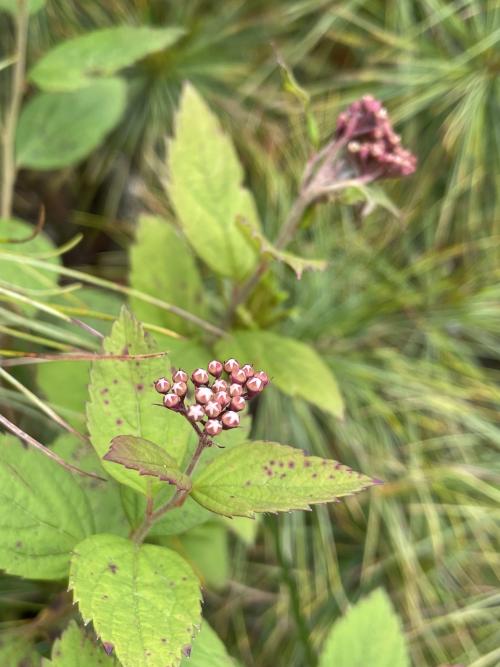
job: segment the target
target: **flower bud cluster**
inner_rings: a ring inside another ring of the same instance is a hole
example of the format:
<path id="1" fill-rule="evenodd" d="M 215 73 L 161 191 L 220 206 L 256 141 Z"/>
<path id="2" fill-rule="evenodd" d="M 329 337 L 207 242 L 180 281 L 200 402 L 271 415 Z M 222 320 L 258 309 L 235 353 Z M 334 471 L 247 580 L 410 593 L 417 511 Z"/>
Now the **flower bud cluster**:
<path id="1" fill-rule="evenodd" d="M 386 110 L 380 101 L 369 95 L 367 95 L 351 104 L 348 109 L 339 115 L 336 128 L 336 138 L 346 144 L 348 157 L 355 165 L 361 176 L 368 176 L 373 175 L 373 179 L 403 177 L 411 174 L 415 171 L 417 161 L 415 156 L 409 151 L 401 146 L 401 138 L 394 131 Z"/>
<path id="2" fill-rule="evenodd" d="M 247 401 L 260 393 L 270 381 L 267 375 L 264 371 L 257 371 L 249 364 L 240 365 L 236 359 L 230 359 L 224 362 L 213 360 L 208 364 L 207 369 L 199 368 L 193 371 L 190 376 L 183 370 L 175 371 L 170 380 L 164 377 L 157 380 L 154 384 L 156 391 L 163 395 L 163 405 L 168 409 L 182 413 L 193 423 L 200 423 L 205 433 L 212 437 L 220 434 L 223 430 L 235 428 L 240 425 L 240 412 L 246 407 Z M 190 392 L 193 396 L 195 402 L 188 402 Z M 192 391 L 189 390 L 188 384 L 192 384 Z"/>

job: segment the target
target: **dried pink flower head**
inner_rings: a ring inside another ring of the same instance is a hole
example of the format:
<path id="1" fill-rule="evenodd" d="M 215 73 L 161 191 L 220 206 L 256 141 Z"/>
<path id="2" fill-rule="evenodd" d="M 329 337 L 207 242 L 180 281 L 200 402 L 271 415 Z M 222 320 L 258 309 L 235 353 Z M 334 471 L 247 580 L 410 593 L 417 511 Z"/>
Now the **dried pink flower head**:
<path id="1" fill-rule="evenodd" d="M 401 145 L 401 137 L 394 132 L 387 110 L 383 106 L 381 102 L 370 95 L 366 95 L 359 100 L 354 102 L 343 112 L 338 117 L 335 136 L 345 144 L 348 158 L 356 167 L 361 176 L 372 176 L 373 180 L 385 178 L 400 178 L 411 174 L 416 170 L 417 159 L 412 153 Z"/>

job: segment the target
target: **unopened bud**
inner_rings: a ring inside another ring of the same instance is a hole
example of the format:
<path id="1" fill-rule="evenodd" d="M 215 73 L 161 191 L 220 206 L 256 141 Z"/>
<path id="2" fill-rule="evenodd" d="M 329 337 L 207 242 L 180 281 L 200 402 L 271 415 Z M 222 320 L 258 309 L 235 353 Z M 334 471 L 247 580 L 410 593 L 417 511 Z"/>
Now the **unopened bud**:
<path id="1" fill-rule="evenodd" d="M 195 385 L 205 385 L 209 382 L 209 377 L 208 373 L 205 369 L 199 368 L 192 372 L 191 379 Z"/>
<path id="2" fill-rule="evenodd" d="M 221 391 L 214 395 L 214 399 L 222 408 L 226 407 L 231 401 L 231 398 L 228 392 L 224 391 Z"/>
<path id="3" fill-rule="evenodd" d="M 165 394 L 163 401 L 164 406 L 170 409 L 174 409 L 175 408 L 180 404 L 181 400 L 181 398 L 175 393 Z"/>
<path id="4" fill-rule="evenodd" d="M 220 421 L 216 419 L 211 419 L 206 422 L 204 431 L 211 436 L 215 436 L 221 433 L 222 429 L 222 425 Z"/>
<path id="5" fill-rule="evenodd" d="M 238 362 L 235 359 L 231 358 L 224 363 L 224 369 L 227 373 L 231 374 L 234 370 L 239 370 L 240 366 Z"/>
<path id="6" fill-rule="evenodd" d="M 202 420 L 205 416 L 204 410 L 202 406 L 197 404 L 194 404 L 189 407 L 187 411 L 187 416 L 189 420 L 194 422 Z"/>
<path id="7" fill-rule="evenodd" d="M 255 377 L 249 379 L 246 386 L 251 393 L 258 393 L 262 391 L 264 387 L 264 384 L 260 378 L 255 376 Z"/>
<path id="8" fill-rule="evenodd" d="M 230 406 L 232 410 L 238 412 L 244 409 L 246 404 L 246 399 L 242 396 L 236 396 L 232 398 Z"/>
<path id="9" fill-rule="evenodd" d="M 267 374 L 263 371 L 258 371 L 255 373 L 255 377 L 259 378 L 262 382 L 264 386 L 267 386 L 269 383 L 269 378 Z"/>
<path id="10" fill-rule="evenodd" d="M 252 365 L 248 364 L 245 364 L 241 369 L 245 374 L 247 378 L 253 377 L 255 373 L 255 371 Z"/>
<path id="11" fill-rule="evenodd" d="M 223 365 L 220 361 L 216 360 L 211 360 L 213 361 L 210 361 L 207 367 L 210 374 L 216 378 L 219 378 L 222 373 L 223 369 Z"/>
<path id="12" fill-rule="evenodd" d="M 240 420 L 239 416 L 236 412 L 232 411 L 228 411 L 223 414 L 221 419 L 224 427 L 228 429 L 235 428 L 240 425 Z"/>
<path id="13" fill-rule="evenodd" d="M 206 404 L 211 400 L 213 396 L 213 391 L 208 387 L 202 386 L 195 389 L 195 398 L 198 403 L 202 404 Z"/>
<path id="14" fill-rule="evenodd" d="M 229 389 L 229 393 L 231 397 L 237 396 L 241 396 L 243 394 L 244 390 L 243 386 L 242 385 L 237 383 L 234 383 L 230 385 Z"/>
<path id="15" fill-rule="evenodd" d="M 228 385 L 226 381 L 222 379 L 218 379 L 213 383 L 212 388 L 212 389 L 214 393 L 222 391 L 227 391 Z"/>
<path id="16" fill-rule="evenodd" d="M 221 407 L 219 403 L 215 401 L 210 401 L 204 406 L 205 413 L 209 418 L 213 418 L 218 417 L 221 412 Z"/>
<path id="17" fill-rule="evenodd" d="M 174 383 L 182 382 L 186 384 L 188 380 L 188 376 L 186 372 L 180 369 L 173 374 L 173 379 Z"/>
<path id="18" fill-rule="evenodd" d="M 186 383 L 182 381 L 177 381 L 179 382 L 175 382 L 172 386 L 172 392 L 180 397 L 184 397 L 186 395 L 187 391 L 187 387 Z"/>
<path id="19" fill-rule="evenodd" d="M 242 369 L 234 370 L 231 374 L 231 382 L 234 383 L 243 384 L 247 381 L 247 377 L 245 373 Z"/>
<path id="20" fill-rule="evenodd" d="M 165 394 L 169 391 L 171 384 L 164 376 L 156 381 L 154 385 L 157 392 L 161 394 Z"/>

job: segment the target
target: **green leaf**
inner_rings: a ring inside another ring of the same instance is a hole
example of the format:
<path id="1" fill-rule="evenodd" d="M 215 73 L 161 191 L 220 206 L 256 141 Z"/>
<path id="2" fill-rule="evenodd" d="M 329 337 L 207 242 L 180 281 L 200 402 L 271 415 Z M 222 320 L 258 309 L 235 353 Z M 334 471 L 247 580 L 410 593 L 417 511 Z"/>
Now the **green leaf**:
<path id="1" fill-rule="evenodd" d="M 120 119 L 125 108 L 126 100 L 126 85 L 121 79 L 101 79 L 84 88 L 70 92 L 44 93 L 38 94 L 29 101 L 22 111 L 17 129 L 16 143 L 17 165 L 21 167 L 43 170 L 57 169 L 78 163 L 100 144 L 108 133 L 114 128 Z"/>
<path id="2" fill-rule="evenodd" d="M 118 664 L 114 657 L 107 656 L 102 646 L 98 646 L 84 630 L 79 627 L 75 621 L 71 621 L 60 638 L 54 642 L 51 653 L 52 657 L 52 661 L 44 660 L 42 664 L 45 667 L 118 667 Z"/>
<path id="3" fill-rule="evenodd" d="M 364 667 L 368 665 L 372 667 L 409 667 L 410 662 L 400 620 L 395 613 L 387 594 L 380 588 L 350 609 L 345 616 L 335 623 L 327 639 L 320 658 L 319 667 Z"/>
<path id="4" fill-rule="evenodd" d="M 72 425 L 79 430 L 85 423 L 84 413 L 88 390 L 90 363 L 82 361 L 53 361 L 37 365 L 36 369 L 37 383 L 45 396 L 53 407 Z"/>
<path id="5" fill-rule="evenodd" d="M 179 306 L 202 317 L 204 313 L 203 287 L 191 250 L 184 240 L 168 222 L 158 217 L 142 216 L 139 220 L 135 244 L 131 246 L 130 257 L 131 266 L 130 281 L 132 287 L 150 295 Z M 183 319 L 153 305 L 133 297 L 131 301 L 132 309 L 139 319 L 146 322 L 160 325 L 182 333 L 193 331 L 193 327 Z"/>
<path id="6" fill-rule="evenodd" d="M 191 480 L 179 470 L 177 462 L 159 446 L 146 439 L 134 436 L 122 435 L 112 439 L 110 448 L 103 458 L 104 460 L 120 464 L 126 468 L 138 471 L 141 476 L 152 476 L 175 486 L 179 489 L 186 490 L 191 489 Z"/>
<path id="7" fill-rule="evenodd" d="M 181 663 L 181 667 L 235 667 L 236 664 L 228 654 L 223 643 L 215 632 L 204 619 L 199 633 L 194 640 L 191 655 L 182 659 Z"/>
<path id="8" fill-rule="evenodd" d="M 97 455 L 90 445 L 69 434 L 65 434 L 58 437 L 55 442 L 51 444 L 51 449 L 58 454 L 65 460 L 88 472 L 95 472 L 101 476 L 108 477 L 108 481 L 81 476 L 74 476 L 75 481 L 86 494 L 95 526 L 94 533 L 110 532 L 124 536 L 128 535 L 130 528 L 129 522 L 124 510 L 119 485 L 111 478 L 107 476 Z"/>
<path id="9" fill-rule="evenodd" d="M 91 83 L 96 75 L 110 75 L 128 66 L 150 54 L 172 45 L 184 34 L 184 30 L 177 28 L 152 28 L 144 26 L 123 25 L 93 31 L 58 44 L 36 63 L 29 75 L 29 79 L 45 90 L 73 90 Z"/>
<path id="10" fill-rule="evenodd" d="M 32 643 L 15 631 L 0 632 L 0 664 L 3 667 L 40 667 L 41 663 L 41 657 L 34 648 Z"/>
<path id="11" fill-rule="evenodd" d="M 166 548 L 148 544 L 137 546 L 130 541 L 113 535 L 96 535 L 76 546 L 72 561 L 70 577 L 70 586 L 85 622 L 92 621 L 96 632 L 103 641 L 113 645 L 117 656 L 124 667 L 172 667 L 179 665 L 183 649 L 190 644 L 200 620 L 200 593 L 198 581 L 188 564 L 176 553 Z"/>
<path id="12" fill-rule="evenodd" d="M 87 424 L 93 446 L 100 457 L 104 456 L 108 450 L 110 441 L 117 435 L 134 435 L 156 443 L 181 465 L 192 430 L 187 422 L 177 414 L 158 406 L 159 398 L 152 386 L 154 381 L 168 372 L 170 364 L 167 356 L 138 360 L 97 360 L 92 363 L 91 378 L 89 389 L 90 400 L 87 406 Z M 144 354 L 157 352 L 158 348 L 150 334 L 144 332 L 141 326 L 124 307 L 119 318 L 113 326 L 110 336 L 104 340 L 104 352 L 111 354 Z M 127 470 L 110 462 L 104 462 L 105 470 L 121 483 L 127 484 L 141 493 L 146 493 L 150 481 L 140 477 L 135 471 Z"/>
<path id="13" fill-rule="evenodd" d="M 0 11 L 5 11 L 9 13 L 14 15 L 18 13 L 19 4 L 17 0 L 0 0 Z M 45 6 L 47 0 L 27 0 L 28 13 L 33 14 L 37 12 Z"/>
<path id="14" fill-rule="evenodd" d="M 0 568 L 11 574 L 37 579 L 57 579 L 67 577 L 70 555 L 75 545 L 95 530 L 91 509 L 86 496 L 72 474 L 33 448 L 26 448 L 12 436 L 0 436 Z"/>
<path id="15" fill-rule="evenodd" d="M 328 265 L 326 260 L 302 258 L 286 251 L 280 250 L 273 245 L 262 233 L 256 225 L 250 221 L 245 219 L 240 219 L 238 222 L 239 227 L 244 231 L 250 240 L 255 246 L 263 258 L 272 258 L 289 266 L 295 273 L 298 280 L 300 280 L 305 269 L 306 270 L 324 271 Z"/>
<path id="16" fill-rule="evenodd" d="M 309 505 L 334 501 L 338 498 L 359 492 L 374 484 L 374 480 L 335 461 L 312 456 L 306 456 L 302 450 L 269 442 L 256 441 L 244 444 L 224 452 L 205 468 L 193 481 L 192 497 L 207 509 L 225 516 L 243 516 L 250 517 L 259 512 L 275 512 L 296 509 L 309 509 Z"/>
<path id="17" fill-rule="evenodd" d="M 217 119 L 197 92 L 191 85 L 185 85 L 175 125 L 175 138 L 171 141 L 169 151 L 169 193 L 178 217 L 187 238 L 199 256 L 216 272 L 222 275 L 240 279 L 249 274 L 256 264 L 257 255 L 238 227 L 236 221 L 240 217 L 253 221 L 258 218 L 251 194 L 242 187 L 243 172 L 230 138 L 223 132 Z"/>
<path id="18" fill-rule="evenodd" d="M 301 397 L 337 417 L 342 417 L 344 408 L 342 399 L 335 379 L 331 371 L 314 349 L 305 343 L 267 331 L 237 331 L 229 340 L 220 340 L 215 347 L 220 358 L 232 356 L 250 361 L 268 374 L 273 384 L 288 395 Z"/>

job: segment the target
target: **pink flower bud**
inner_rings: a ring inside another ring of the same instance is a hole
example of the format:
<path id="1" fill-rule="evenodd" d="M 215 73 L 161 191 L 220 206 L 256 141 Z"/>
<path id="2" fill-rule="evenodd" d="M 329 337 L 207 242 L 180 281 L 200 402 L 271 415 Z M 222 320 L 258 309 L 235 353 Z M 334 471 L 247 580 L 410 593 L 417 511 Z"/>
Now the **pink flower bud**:
<path id="1" fill-rule="evenodd" d="M 228 385 L 228 384 L 225 380 L 219 379 L 213 383 L 212 388 L 213 392 L 227 391 Z"/>
<path id="2" fill-rule="evenodd" d="M 237 383 L 234 383 L 230 385 L 229 389 L 229 393 L 231 397 L 240 396 L 244 393 L 244 389 L 242 385 Z"/>
<path id="3" fill-rule="evenodd" d="M 224 363 L 224 369 L 227 373 L 231 374 L 234 370 L 239 370 L 240 366 L 238 362 L 235 359 L 231 358 Z"/>
<path id="4" fill-rule="evenodd" d="M 170 409 L 173 409 L 179 406 L 181 399 L 176 393 L 165 394 L 163 401 L 164 406 Z"/>
<path id="5" fill-rule="evenodd" d="M 267 374 L 263 371 L 258 371 L 255 373 L 255 377 L 259 378 L 262 382 L 264 386 L 267 386 L 269 383 L 269 378 Z"/>
<path id="6" fill-rule="evenodd" d="M 245 373 L 242 369 L 234 370 L 231 374 L 231 382 L 234 383 L 243 384 L 247 381 L 247 377 Z"/>
<path id="7" fill-rule="evenodd" d="M 221 412 L 221 407 L 217 401 L 210 401 L 204 406 L 205 413 L 208 417 L 212 419 L 218 417 Z"/>
<path id="8" fill-rule="evenodd" d="M 231 398 L 227 391 L 221 391 L 214 395 L 214 400 L 223 408 L 227 406 L 231 401 Z"/>
<path id="9" fill-rule="evenodd" d="M 213 393 L 210 388 L 205 386 L 200 386 L 195 391 L 195 398 L 197 402 L 201 404 L 205 404 L 209 402 L 213 397 Z"/>
<path id="10" fill-rule="evenodd" d="M 186 383 L 182 381 L 177 381 L 179 382 L 175 382 L 172 386 L 172 392 L 180 397 L 184 397 L 186 395 L 187 391 L 187 387 Z"/>
<path id="11" fill-rule="evenodd" d="M 204 429 L 207 434 L 211 436 L 217 436 L 222 430 L 222 425 L 220 421 L 215 419 L 211 419 L 206 422 L 205 429 Z"/>
<path id="12" fill-rule="evenodd" d="M 241 369 L 245 374 L 247 378 L 253 377 L 255 373 L 253 366 L 249 364 L 245 364 Z"/>
<path id="13" fill-rule="evenodd" d="M 204 410 L 202 406 L 197 404 L 194 404 L 189 407 L 187 411 L 187 416 L 189 420 L 194 422 L 202 420 L 205 416 Z"/>
<path id="14" fill-rule="evenodd" d="M 255 376 L 256 377 L 250 378 L 247 382 L 247 387 L 250 392 L 254 394 L 258 393 L 262 391 L 264 387 L 264 384 L 260 378 Z"/>
<path id="15" fill-rule="evenodd" d="M 188 380 L 188 376 L 186 372 L 180 369 L 174 373 L 172 378 L 174 383 L 182 382 L 186 384 Z"/>
<path id="16" fill-rule="evenodd" d="M 222 373 L 223 369 L 223 365 L 220 361 L 216 360 L 211 360 L 213 361 L 210 361 L 207 368 L 209 373 L 216 378 L 219 378 Z"/>
<path id="17" fill-rule="evenodd" d="M 235 428 L 240 425 L 240 420 L 239 416 L 236 412 L 232 411 L 228 411 L 223 414 L 221 419 L 224 427 L 227 429 Z"/>
<path id="18" fill-rule="evenodd" d="M 191 379 L 195 385 L 206 385 L 209 380 L 209 376 L 206 370 L 201 368 L 199 368 L 192 372 Z"/>
<path id="19" fill-rule="evenodd" d="M 246 404 L 246 399 L 242 396 L 236 396 L 232 398 L 230 406 L 232 410 L 238 412 L 244 409 Z"/>
<path id="20" fill-rule="evenodd" d="M 154 385 L 157 392 L 161 394 L 165 394 L 169 391 L 171 384 L 164 376 L 156 381 Z"/>

